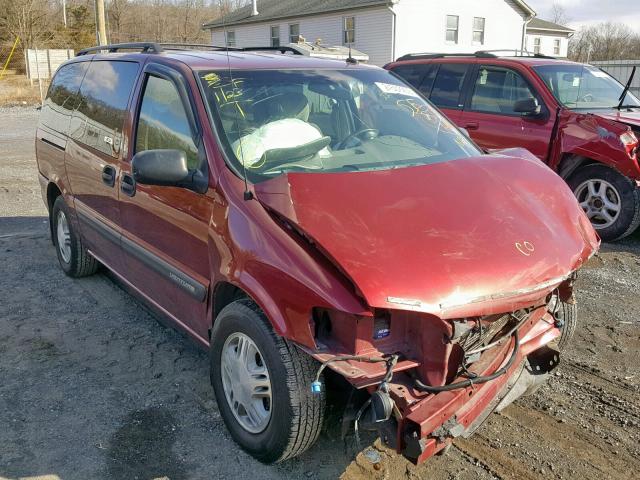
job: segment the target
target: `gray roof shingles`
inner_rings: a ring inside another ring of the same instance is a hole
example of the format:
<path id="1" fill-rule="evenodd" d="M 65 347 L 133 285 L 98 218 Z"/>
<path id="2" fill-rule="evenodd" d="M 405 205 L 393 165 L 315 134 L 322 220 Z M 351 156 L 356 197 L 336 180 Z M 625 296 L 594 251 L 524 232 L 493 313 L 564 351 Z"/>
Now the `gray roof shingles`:
<path id="1" fill-rule="evenodd" d="M 231 12 L 224 17 L 224 24 L 229 26 L 234 25 L 266 21 L 277 19 L 345 10 L 362 7 L 377 6 L 383 6 L 389 4 L 389 0 L 258 0 L 257 5 L 259 14 L 256 16 L 251 16 L 252 8 L 251 4 Z M 218 18 L 202 25 L 206 28 L 215 27 L 219 27 L 223 25 L 222 18 Z"/>
<path id="2" fill-rule="evenodd" d="M 390 0 L 257 0 L 258 15 L 252 16 L 252 5 L 250 4 L 230 12 L 224 18 L 217 18 L 202 25 L 205 28 L 212 28 L 262 22 L 277 19 L 281 19 L 346 10 L 365 7 L 386 6 L 391 4 Z M 525 11 L 533 11 L 524 0 L 510 0 L 515 6 Z"/>
<path id="3" fill-rule="evenodd" d="M 574 30 L 565 26 L 561 25 L 548 21 L 538 18 L 533 18 L 526 27 L 529 29 L 550 30 L 567 32 L 569 33 L 574 32 Z"/>

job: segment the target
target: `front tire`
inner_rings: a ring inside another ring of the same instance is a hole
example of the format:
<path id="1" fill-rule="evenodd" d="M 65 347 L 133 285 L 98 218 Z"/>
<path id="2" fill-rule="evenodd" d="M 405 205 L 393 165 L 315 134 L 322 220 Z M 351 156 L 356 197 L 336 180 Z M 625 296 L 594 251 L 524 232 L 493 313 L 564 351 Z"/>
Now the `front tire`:
<path id="1" fill-rule="evenodd" d="M 234 440 L 246 451 L 257 459 L 265 463 L 279 462 L 297 456 L 313 445 L 319 435 L 323 421 L 325 402 L 324 394 L 317 395 L 311 394 L 311 384 L 318 367 L 314 360 L 291 343 L 275 334 L 265 316 L 254 302 L 242 298 L 225 307 L 216 318 L 211 341 L 211 381 L 222 417 Z"/>
<path id="2" fill-rule="evenodd" d="M 80 237 L 73 228 L 70 221 L 69 210 L 61 194 L 56 199 L 50 213 L 50 220 L 52 227 L 53 241 L 61 268 L 68 276 L 76 278 L 88 276 L 93 274 L 97 271 L 99 264 L 97 260 L 88 252 Z"/>
<path id="3" fill-rule="evenodd" d="M 558 341 L 558 350 L 563 351 L 571 342 L 576 330 L 578 319 L 578 311 L 576 303 L 567 303 L 563 302 L 558 299 L 559 305 L 558 303 L 557 311 L 555 316 L 557 321 L 561 322 L 561 335 Z"/>
<path id="4" fill-rule="evenodd" d="M 612 241 L 624 238 L 634 232 L 640 224 L 640 192 L 632 180 L 624 176 L 612 168 L 599 164 L 594 164 L 581 168 L 568 179 L 568 183 L 593 226 L 604 241 Z"/>

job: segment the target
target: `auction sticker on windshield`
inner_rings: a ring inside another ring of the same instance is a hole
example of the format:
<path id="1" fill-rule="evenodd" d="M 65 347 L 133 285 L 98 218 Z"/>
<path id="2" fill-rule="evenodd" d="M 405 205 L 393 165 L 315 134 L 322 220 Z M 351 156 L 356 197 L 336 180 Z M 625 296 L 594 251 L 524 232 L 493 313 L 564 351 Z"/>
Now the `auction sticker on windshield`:
<path id="1" fill-rule="evenodd" d="M 419 98 L 418 94 L 410 88 L 406 86 L 400 85 L 391 84 L 379 82 L 375 82 L 375 85 L 383 92 L 389 94 L 410 96 L 414 97 Z"/>

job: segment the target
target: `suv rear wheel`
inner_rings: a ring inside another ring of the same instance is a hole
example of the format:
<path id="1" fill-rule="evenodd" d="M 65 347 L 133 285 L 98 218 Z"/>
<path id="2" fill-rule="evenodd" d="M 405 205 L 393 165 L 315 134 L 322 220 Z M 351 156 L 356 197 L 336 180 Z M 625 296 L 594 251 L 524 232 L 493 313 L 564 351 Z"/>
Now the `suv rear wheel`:
<path id="1" fill-rule="evenodd" d="M 69 276 L 77 278 L 92 275 L 97 271 L 99 264 L 97 260 L 88 252 L 78 234 L 73 229 L 69 219 L 69 211 L 61 194 L 56 199 L 50 213 L 50 221 L 52 226 L 53 242 L 56 248 L 57 256 L 61 267 L 65 273 Z"/>
<path id="2" fill-rule="evenodd" d="M 222 310 L 215 321 L 211 342 L 211 381 L 222 417 L 234 440 L 247 452 L 262 462 L 269 463 L 282 461 L 301 454 L 315 442 L 320 432 L 324 413 L 324 395 L 311 394 L 311 385 L 319 364 L 294 345 L 274 333 L 268 321 L 257 305 L 246 298 L 231 303 Z"/>
<path id="3" fill-rule="evenodd" d="M 568 179 L 568 183 L 586 214 L 602 239 L 606 241 L 614 241 L 625 237 L 634 232 L 640 223 L 640 192 L 633 181 L 611 168 L 603 165 L 595 164 L 581 168 Z"/>

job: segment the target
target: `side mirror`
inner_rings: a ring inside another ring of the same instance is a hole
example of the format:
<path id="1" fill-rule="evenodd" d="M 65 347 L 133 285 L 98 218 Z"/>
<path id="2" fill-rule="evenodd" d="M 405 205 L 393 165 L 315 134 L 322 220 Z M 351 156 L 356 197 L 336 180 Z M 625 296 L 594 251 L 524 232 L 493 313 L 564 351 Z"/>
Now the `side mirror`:
<path id="1" fill-rule="evenodd" d="M 521 114 L 522 116 L 533 117 L 538 117 L 541 113 L 541 107 L 536 98 L 528 98 L 515 102 L 514 107 L 514 111 Z"/>
<path id="2" fill-rule="evenodd" d="M 187 164 L 187 160 L 185 152 L 179 150 L 159 149 L 157 150 L 148 150 L 137 153 L 132 160 L 132 169 L 135 181 L 144 184 L 166 186 L 179 186 L 187 180 L 190 174 Z"/>

